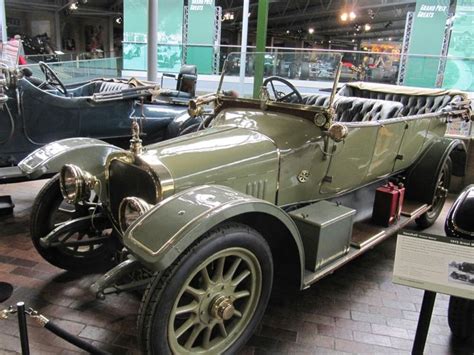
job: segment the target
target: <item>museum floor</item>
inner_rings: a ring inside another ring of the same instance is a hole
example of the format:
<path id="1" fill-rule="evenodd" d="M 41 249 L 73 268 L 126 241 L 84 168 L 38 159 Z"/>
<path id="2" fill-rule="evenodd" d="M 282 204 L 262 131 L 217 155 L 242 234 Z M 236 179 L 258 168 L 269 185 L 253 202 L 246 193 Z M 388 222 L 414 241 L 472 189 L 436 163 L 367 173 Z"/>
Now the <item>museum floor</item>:
<path id="1" fill-rule="evenodd" d="M 391 238 L 371 251 L 305 291 L 273 296 L 262 324 L 241 354 L 317 354 L 350 353 L 409 353 L 416 328 L 422 295 L 422 291 L 392 284 L 391 279 L 396 238 Z M 0 185 L 0 195 L 11 194 L 16 205 L 15 216 L 0 219 L 0 280 L 12 283 L 15 287 L 13 297 L 4 304 L 0 304 L 1 309 L 20 300 L 39 311 L 69 331 L 114 354 L 137 354 L 135 334 L 135 319 L 140 299 L 134 294 L 111 295 L 104 301 L 96 300 L 88 291 L 88 287 L 99 275 L 76 276 L 47 264 L 35 251 L 30 241 L 28 231 L 30 210 L 34 197 L 45 181 L 10 185 Z M 438 354 L 474 354 L 474 340 L 464 344 L 456 343 L 451 337 L 446 318 L 448 297 L 438 294 L 427 344 L 427 353 Z M 30 319 L 29 324 L 31 354 L 75 354 L 78 349 L 37 326 Z M 20 352 L 16 316 L 0 321 L 0 354 Z M 435 226 L 431 228 L 431 232 L 442 231 L 443 215 Z"/>

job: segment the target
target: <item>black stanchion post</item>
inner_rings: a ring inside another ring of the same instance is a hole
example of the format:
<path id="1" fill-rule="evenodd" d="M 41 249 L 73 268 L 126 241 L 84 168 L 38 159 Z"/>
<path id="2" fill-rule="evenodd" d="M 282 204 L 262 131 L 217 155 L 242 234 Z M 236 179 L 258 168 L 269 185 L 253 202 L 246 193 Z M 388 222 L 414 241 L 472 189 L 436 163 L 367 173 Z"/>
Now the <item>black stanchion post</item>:
<path id="1" fill-rule="evenodd" d="M 19 302 L 16 304 L 17 308 L 18 320 L 20 336 L 22 355 L 28 355 L 30 354 L 29 347 L 28 334 L 26 317 L 25 312 L 25 306 L 24 302 Z"/>
<path id="2" fill-rule="evenodd" d="M 433 310 L 436 297 L 436 293 L 431 291 L 425 291 L 419 316 L 419 318 L 412 351 L 412 355 L 423 355 L 424 350 L 427 337 L 428 333 Z"/>

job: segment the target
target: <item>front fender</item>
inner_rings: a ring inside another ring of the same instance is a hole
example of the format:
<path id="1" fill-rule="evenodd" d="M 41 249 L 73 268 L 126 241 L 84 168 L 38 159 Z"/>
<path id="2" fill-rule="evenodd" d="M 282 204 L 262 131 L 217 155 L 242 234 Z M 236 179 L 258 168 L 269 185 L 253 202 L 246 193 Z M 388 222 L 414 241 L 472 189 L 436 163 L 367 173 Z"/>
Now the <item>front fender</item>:
<path id="1" fill-rule="evenodd" d="M 75 164 L 86 170 L 93 175 L 98 175 L 103 173 L 103 169 L 107 156 L 111 153 L 122 149 L 107 143 L 103 141 L 91 138 L 70 138 L 50 143 L 36 150 L 19 162 L 18 166 L 24 174 L 30 178 L 35 179 L 45 174 L 50 174 L 58 172 L 63 165 L 70 163 Z"/>
<path id="2" fill-rule="evenodd" d="M 129 229 L 125 232 L 123 242 L 132 253 L 142 262 L 152 269 L 158 271 L 164 270 L 172 264 L 180 254 L 184 252 L 190 245 L 211 229 L 221 223 L 244 214 L 258 213 L 269 216 L 283 226 L 294 241 L 299 255 L 300 271 L 301 280 L 303 280 L 304 262 L 304 250 L 300 234 L 293 220 L 280 208 L 270 203 L 236 191 L 228 187 L 213 185 L 206 185 L 198 187 L 191 188 L 168 198 L 158 204 L 132 224 Z"/>

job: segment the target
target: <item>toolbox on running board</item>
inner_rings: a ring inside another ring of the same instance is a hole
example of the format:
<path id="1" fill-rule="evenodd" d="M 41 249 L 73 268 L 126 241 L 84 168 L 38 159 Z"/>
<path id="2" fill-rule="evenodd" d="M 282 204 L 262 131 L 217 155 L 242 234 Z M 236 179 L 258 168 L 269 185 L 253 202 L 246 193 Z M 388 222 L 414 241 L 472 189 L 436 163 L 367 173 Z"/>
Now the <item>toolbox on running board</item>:
<path id="1" fill-rule="evenodd" d="M 348 252 L 352 233 L 353 219 L 356 211 L 341 205 L 331 202 L 325 201 L 322 201 L 300 208 L 289 213 L 292 218 L 295 222 L 300 232 L 303 241 L 305 253 L 305 267 L 313 272 Z"/>

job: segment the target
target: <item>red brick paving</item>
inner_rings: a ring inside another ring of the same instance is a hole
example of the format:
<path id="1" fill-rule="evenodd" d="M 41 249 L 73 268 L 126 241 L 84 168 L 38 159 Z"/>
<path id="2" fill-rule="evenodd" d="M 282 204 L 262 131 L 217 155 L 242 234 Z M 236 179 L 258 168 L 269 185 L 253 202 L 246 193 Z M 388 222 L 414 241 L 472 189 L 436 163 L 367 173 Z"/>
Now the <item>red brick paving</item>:
<path id="1" fill-rule="evenodd" d="M 376 353 L 391 354 L 410 353 L 422 298 L 422 291 L 397 285 L 391 282 L 395 244 L 394 237 L 307 290 L 288 294 L 277 294 L 272 297 L 262 323 L 241 354 L 313 354 Z M 99 275 L 76 276 L 48 264 L 34 251 L 28 235 L 29 214 L 34 196 L 44 181 L 11 185 L 0 185 L 0 194 L 12 194 L 16 203 L 15 216 L 0 219 L 0 280 L 12 283 L 16 287 L 13 296 L 0 309 L 21 300 L 39 311 L 70 332 L 113 354 L 138 354 L 135 327 L 139 298 L 133 294 L 110 296 L 104 301 L 97 300 L 88 292 L 88 287 Z M 426 352 L 434 354 L 474 354 L 474 342 L 458 343 L 451 337 L 446 318 L 448 296 L 438 295 L 427 344 Z M 54 336 L 29 320 L 31 354 L 79 354 L 79 349 Z M 16 317 L 0 322 L 0 353 L 18 353 L 20 349 Z M 435 232 L 440 230 L 442 223 L 437 224 Z"/>

